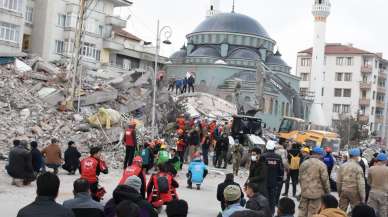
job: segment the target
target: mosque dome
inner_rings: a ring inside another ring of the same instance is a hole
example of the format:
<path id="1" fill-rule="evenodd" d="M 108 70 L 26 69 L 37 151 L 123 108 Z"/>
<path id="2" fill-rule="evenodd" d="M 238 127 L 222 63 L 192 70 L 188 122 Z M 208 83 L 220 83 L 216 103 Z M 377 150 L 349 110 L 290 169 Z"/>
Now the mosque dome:
<path id="1" fill-rule="evenodd" d="M 278 50 L 274 55 L 272 55 L 268 56 L 266 61 L 266 65 L 270 66 L 271 65 L 288 66 L 288 64 L 280 57 L 282 56 Z"/>
<path id="2" fill-rule="evenodd" d="M 213 16 L 209 17 L 202 22 L 191 34 L 201 33 L 206 32 L 221 32 L 236 33 L 245 34 L 262 37 L 271 39 L 266 31 L 261 24 L 254 19 L 248 16 L 242 14 L 236 13 L 221 13 Z"/>
<path id="3" fill-rule="evenodd" d="M 168 58 L 173 60 L 178 59 L 185 59 L 187 55 L 187 51 L 185 46 L 183 46 L 180 50 L 172 54 L 172 55 Z"/>

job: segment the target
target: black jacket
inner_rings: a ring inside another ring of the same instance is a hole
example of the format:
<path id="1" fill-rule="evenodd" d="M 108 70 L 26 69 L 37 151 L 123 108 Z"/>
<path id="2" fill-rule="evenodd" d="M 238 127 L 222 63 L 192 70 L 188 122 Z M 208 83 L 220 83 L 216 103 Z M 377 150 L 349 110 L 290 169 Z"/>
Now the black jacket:
<path id="1" fill-rule="evenodd" d="M 43 157 L 40 151 L 36 148 L 32 148 L 32 150 L 30 151 L 32 158 L 32 165 L 35 172 L 39 172 L 43 166 Z"/>
<path id="2" fill-rule="evenodd" d="M 79 159 L 81 156 L 80 152 L 78 151 L 76 147 L 70 147 L 65 151 L 64 156 L 65 163 L 63 166 L 64 169 L 69 170 L 76 170 L 79 166 L 80 162 Z"/>
<path id="3" fill-rule="evenodd" d="M 272 151 L 267 151 L 269 152 L 264 153 L 260 159 L 262 161 L 267 165 L 268 169 L 267 186 L 269 187 L 273 187 L 277 186 L 279 182 L 283 181 L 284 171 L 283 163 L 282 160 L 281 156 L 280 156 Z"/>
<path id="4" fill-rule="evenodd" d="M 138 205 L 140 209 L 140 217 L 157 217 L 159 213 L 157 213 L 149 202 L 143 199 L 143 197 L 134 189 L 126 185 L 120 185 L 118 186 L 117 186 L 113 193 L 113 198 L 109 200 L 105 206 L 104 211 L 104 213 L 105 217 L 115 217 L 116 206 L 121 202 L 127 200 L 132 202 Z"/>
<path id="5" fill-rule="evenodd" d="M 32 156 L 30 152 L 24 147 L 22 145 L 18 145 L 20 146 L 15 147 L 10 151 L 9 156 L 9 163 L 6 167 L 8 173 L 11 177 L 21 179 L 32 179 L 32 181 L 35 177 L 34 172 L 32 165 Z"/>
<path id="6" fill-rule="evenodd" d="M 189 141 L 189 145 L 191 145 L 198 146 L 200 143 L 200 137 L 199 132 L 195 131 L 192 131 L 190 134 Z"/>
<path id="7" fill-rule="evenodd" d="M 244 196 L 244 195 L 239 184 L 233 181 L 224 181 L 224 182 L 218 185 L 217 190 L 217 200 L 221 202 L 222 204 L 224 201 L 224 195 L 223 193 L 225 188 L 230 185 L 234 185 L 239 187 L 241 191 L 241 198 L 245 197 Z"/>
<path id="8" fill-rule="evenodd" d="M 74 215 L 72 211 L 55 202 L 54 198 L 48 197 L 38 196 L 35 201 L 18 211 L 17 217 L 74 217 Z"/>
<path id="9" fill-rule="evenodd" d="M 259 216 L 267 217 L 271 217 L 272 215 L 271 209 L 270 208 L 268 199 L 263 195 L 260 193 L 256 193 L 253 197 L 248 200 L 246 204 L 246 208 L 256 211 L 262 215 Z"/>
<path id="10" fill-rule="evenodd" d="M 258 162 L 251 162 L 249 173 L 248 182 L 250 183 L 254 183 L 258 185 L 259 191 L 262 194 L 267 197 L 268 195 L 267 185 L 268 173 L 268 168 L 265 163 L 261 161 L 256 161 Z"/>
<path id="11" fill-rule="evenodd" d="M 229 148 L 229 138 L 227 137 L 222 137 L 217 141 L 216 148 L 215 147 L 216 151 L 220 152 L 222 151 L 227 152 Z"/>

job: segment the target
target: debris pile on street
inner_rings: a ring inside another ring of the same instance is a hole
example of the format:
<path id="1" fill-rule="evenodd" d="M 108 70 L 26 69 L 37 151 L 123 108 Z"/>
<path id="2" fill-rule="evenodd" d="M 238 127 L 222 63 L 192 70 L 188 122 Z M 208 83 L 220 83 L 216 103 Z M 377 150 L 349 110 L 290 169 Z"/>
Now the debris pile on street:
<path id="1" fill-rule="evenodd" d="M 119 140 L 128 121 L 134 118 L 141 120 L 145 126 L 149 126 L 151 121 L 152 99 L 152 87 L 151 82 L 152 72 L 146 71 L 131 71 L 122 74 L 118 73 L 111 76 L 107 72 L 83 73 L 81 90 L 77 89 L 74 104 L 75 109 L 71 110 L 66 109 L 63 104 L 69 87 L 69 78 L 63 65 L 56 65 L 47 62 L 38 57 L 29 57 L 23 60 L 9 58 L 0 65 L 0 123 L 0 156 L 6 156 L 12 146 L 12 140 L 17 139 L 29 141 L 37 140 L 41 146 L 48 144 L 50 139 L 54 137 L 60 140 L 64 149 L 68 141 L 72 140 L 79 144 L 81 152 L 87 152 L 90 145 L 103 145 L 112 160 L 120 160 L 123 156 L 115 154 L 121 148 Z M 168 93 L 162 89 L 158 93 L 156 111 L 156 119 L 159 127 L 163 126 L 170 121 L 175 119 L 175 113 L 178 108 Z M 143 141 L 150 130 L 143 126 L 139 131 L 139 135 Z M 100 117 L 107 112 L 111 115 L 109 119 Z M 77 112 L 78 100 L 80 105 L 80 112 Z"/>

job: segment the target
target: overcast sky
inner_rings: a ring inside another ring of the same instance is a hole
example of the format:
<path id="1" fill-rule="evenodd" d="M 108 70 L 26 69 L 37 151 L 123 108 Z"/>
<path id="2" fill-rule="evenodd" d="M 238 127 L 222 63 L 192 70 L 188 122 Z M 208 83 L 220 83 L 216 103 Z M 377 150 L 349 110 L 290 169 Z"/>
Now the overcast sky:
<path id="1" fill-rule="evenodd" d="M 311 13 L 312 0 L 236 0 L 236 12 L 244 14 L 254 18 L 261 24 L 275 41 L 287 63 L 295 69 L 296 53 L 312 45 L 313 29 L 313 17 Z M 328 19 L 326 36 L 327 42 L 352 43 L 355 47 L 374 52 L 384 52 L 384 56 L 388 58 L 388 0 L 331 0 L 332 6 L 331 14 Z M 186 40 L 185 36 L 204 20 L 210 0 L 133 0 L 134 4 L 130 7 L 130 11 L 122 10 L 122 14 L 132 14 L 127 26 L 127 30 L 147 41 L 155 41 L 157 19 L 160 19 L 161 24 L 171 26 L 173 30 L 172 45 L 163 47 L 163 55 L 169 55 L 180 48 Z M 232 0 L 220 0 L 222 12 L 230 12 L 232 7 Z"/>

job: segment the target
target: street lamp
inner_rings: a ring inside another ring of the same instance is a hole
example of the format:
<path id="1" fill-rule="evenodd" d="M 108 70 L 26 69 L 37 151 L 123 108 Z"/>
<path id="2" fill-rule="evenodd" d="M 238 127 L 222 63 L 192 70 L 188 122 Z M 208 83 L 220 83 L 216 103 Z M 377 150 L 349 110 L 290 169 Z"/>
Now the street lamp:
<path id="1" fill-rule="evenodd" d="M 156 81 L 158 69 L 158 59 L 160 50 L 161 42 L 161 36 L 163 32 L 166 39 L 162 42 L 165 44 L 169 45 L 172 43 L 169 40 L 172 34 L 172 30 L 170 26 L 164 26 L 160 29 L 160 23 L 158 19 L 157 24 L 157 33 L 156 42 L 155 63 L 154 71 L 153 86 L 153 94 L 152 115 L 152 120 L 151 125 L 152 133 L 152 137 L 155 138 L 157 133 L 156 124 L 156 119 L 155 121 L 156 115 L 156 101 L 157 83 Z"/>

